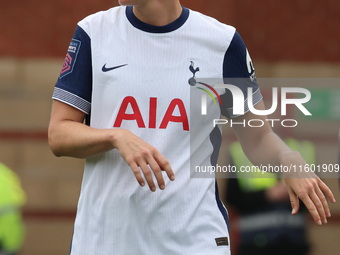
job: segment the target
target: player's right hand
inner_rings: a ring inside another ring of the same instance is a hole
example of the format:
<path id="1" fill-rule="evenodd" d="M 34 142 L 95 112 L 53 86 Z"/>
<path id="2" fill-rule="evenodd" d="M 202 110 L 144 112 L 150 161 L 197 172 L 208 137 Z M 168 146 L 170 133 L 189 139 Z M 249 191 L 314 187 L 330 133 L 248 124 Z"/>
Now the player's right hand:
<path id="1" fill-rule="evenodd" d="M 146 185 L 143 177 L 141 173 L 142 172 L 149 187 L 152 192 L 156 191 L 156 187 L 153 179 L 152 172 L 153 172 L 158 184 L 159 188 L 163 191 L 165 188 L 165 184 L 163 176 L 161 171 L 165 171 L 170 180 L 173 181 L 175 180 L 175 176 L 171 166 L 168 160 L 154 147 L 144 141 L 140 138 L 129 131 L 124 129 L 115 129 L 114 141 L 113 142 L 114 147 L 118 149 L 119 153 L 131 168 L 138 182 L 142 187 Z"/>

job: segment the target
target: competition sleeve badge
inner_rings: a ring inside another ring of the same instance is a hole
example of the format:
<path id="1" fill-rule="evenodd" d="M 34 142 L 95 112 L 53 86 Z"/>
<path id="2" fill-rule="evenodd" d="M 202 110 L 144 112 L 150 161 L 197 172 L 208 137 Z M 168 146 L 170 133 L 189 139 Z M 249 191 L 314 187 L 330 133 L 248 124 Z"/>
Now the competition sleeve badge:
<path id="1" fill-rule="evenodd" d="M 73 38 L 68 49 L 60 75 L 59 79 L 60 79 L 69 74 L 72 73 L 77 57 L 81 45 L 81 41 L 74 39 Z"/>

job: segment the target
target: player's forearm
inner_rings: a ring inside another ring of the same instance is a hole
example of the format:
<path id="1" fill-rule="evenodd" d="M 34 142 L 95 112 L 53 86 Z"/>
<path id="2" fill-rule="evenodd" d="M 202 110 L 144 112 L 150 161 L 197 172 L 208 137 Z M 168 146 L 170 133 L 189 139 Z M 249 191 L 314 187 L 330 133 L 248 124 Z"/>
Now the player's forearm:
<path id="1" fill-rule="evenodd" d="M 260 135 L 249 137 L 241 141 L 242 147 L 245 153 L 249 159 L 254 165 L 259 167 L 266 171 L 270 171 L 274 169 L 270 167 L 278 166 L 282 169 L 281 167 L 288 167 L 288 169 L 292 169 L 297 166 L 303 165 L 307 164 L 298 151 L 294 151 L 285 144 L 280 137 L 279 137 L 270 129 Z M 286 177 L 291 176 L 285 172 Z"/>
<path id="2" fill-rule="evenodd" d="M 293 152 L 275 133 L 269 130 L 264 133 L 259 137 L 255 137 L 243 143 L 243 147 L 246 154 L 252 163 L 257 166 L 264 165 L 269 165 L 269 164 L 273 166 L 282 164 L 281 158 L 283 154 Z M 256 141 L 252 141 L 252 139 L 256 139 Z"/>
<path id="3" fill-rule="evenodd" d="M 264 125 L 260 127 L 238 126 L 232 127 L 237 136 L 240 142 L 245 153 L 251 162 L 256 166 L 270 165 L 275 166 L 280 165 L 284 165 L 288 163 L 302 163 L 304 162 L 300 154 L 291 150 L 272 130 L 267 121 L 265 116 L 258 116 L 248 111 L 244 116 L 241 116 L 235 119 L 238 123 L 243 121 L 247 122 L 252 119 L 262 119 Z M 264 101 L 260 101 L 255 107 L 259 110 L 264 110 L 265 108 L 263 102 Z"/>
<path id="4" fill-rule="evenodd" d="M 52 152 L 57 156 L 67 156 L 79 158 L 85 158 L 93 156 L 110 150 L 114 148 L 114 141 L 117 130 L 101 129 L 95 129 L 78 122 L 64 120 L 59 123 L 51 125 L 50 126 L 48 134 L 49 142 Z"/>

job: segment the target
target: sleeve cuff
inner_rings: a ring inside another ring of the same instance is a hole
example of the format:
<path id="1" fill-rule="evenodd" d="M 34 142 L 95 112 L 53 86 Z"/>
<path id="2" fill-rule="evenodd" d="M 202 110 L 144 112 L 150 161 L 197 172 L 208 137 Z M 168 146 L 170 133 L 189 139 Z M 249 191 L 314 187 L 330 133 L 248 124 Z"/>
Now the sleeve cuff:
<path id="1" fill-rule="evenodd" d="M 262 99 L 263 97 L 261 93 L 259 87 L 252 95 L 253 106 L 254 106 L 259 103 Z M 231 118 L 235 118 L 242 115 L 234 115 L 233 112 L 233 107 L 229 108 L 227 108 L 227 111 L 230 117 Z M 249 111 L 248 102 L 248 98 L 246 98 L 244 102 L 244 114 L 248 112 Z"/>
<path id="2" fill-rule="evenodd" d="M 90 112 L 91 107 L 91 103 L 76 95 L 72 93 L 62 89 L 55 87 L 54 92 L 52 98 L 53 99 L 60 101 L 69 105 L 85 113 L 85 114 L 89 114 Z"/>

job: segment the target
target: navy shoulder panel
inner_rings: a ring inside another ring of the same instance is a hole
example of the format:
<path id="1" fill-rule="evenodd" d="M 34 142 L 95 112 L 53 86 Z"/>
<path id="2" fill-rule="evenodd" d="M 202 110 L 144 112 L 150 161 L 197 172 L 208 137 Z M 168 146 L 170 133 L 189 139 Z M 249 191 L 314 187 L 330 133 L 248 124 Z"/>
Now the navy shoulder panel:
<path id="1" fill-rule="evenodd" d="M 53 97 L 69 104 L 73 105 L 77 108 L 81 108 L 84 112 L 88 113 L 91 101 L 92 91 L 92 69 L 91 46 L 91 41 L 88 35 L 81 27 L 77 26 L 66 55 L 63 66 L 58 80 L 55 86 L 55 92 Z"/>
<path id="2" fill-rule="evenodd" d="M 251 96 L 255 99 L 254 104 L 258 102 L 262 97 L 259 91 L 259 87 L 256 80 L 254 67 L 251 59 L 247 49 L 241 37 L 237 31 L 236 31 L 234 36 L 226 52 L 224 57 L 223 68 L 223 76 L 225 84 L 231 84 L 236 86 L 242 90 L 246 103 L 248 97 Z M 231 92 L 227 89 L 225 93 L 220 97 L 223 102 L 222 114 L 227 117 L 237 117 L 232 115 L 233 98 Z M 253 95 L 247 95 L 248 87 L 252 87 Z M 245 113 L 249 110 L 247 105 L 245 103 Z"/>

